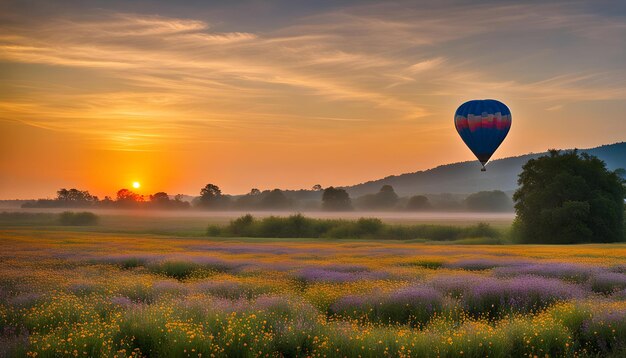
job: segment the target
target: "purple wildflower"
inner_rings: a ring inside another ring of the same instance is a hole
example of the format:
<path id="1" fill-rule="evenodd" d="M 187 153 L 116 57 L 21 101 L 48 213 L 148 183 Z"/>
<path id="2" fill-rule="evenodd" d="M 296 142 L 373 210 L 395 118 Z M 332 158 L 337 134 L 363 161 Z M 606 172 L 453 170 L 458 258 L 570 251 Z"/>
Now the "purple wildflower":
<path id="1" fill-rule="evenodd" d="M 15 307 L 30 307 L 38 303 L 42 299 L 43 295 L 39 293 L 33 292 L 23 293 L 13 297 L 11 297 L 8 301 L 9 304 Z"/>
<path id="2" fill-rule="evenodd" d="M 528 261 L 506 260 L 498 259 L 480 258 L 475 259 L 466 259 L 444 264 L 444 267 L 449 268 L 456 269 L 460 269 L 472 271 L 478 271 L 492 269 L 498 267 L 516 267 L 524 264 L 528 264 Z"/>
<path id="3" fill-rule="evenodd" d="M 421 286 L 415 286 L 411 287 L 406 287 L 389 294 L 375 294 L 366 296 L 352 295 L 346 296 L 341 298 L 328 308 L 331 313 L 346 317 L 363 318 L 372 321 L 387 323 L 402 323 L 423 324 L 432 318 L 433 315 L 441 311 L 443 298 L 439 292 L 431 287 Z"/>
<path id="4" fill-rule="evenodd" d="M 437 275 L 428 282 L 428 284 L 445 294 L 454 297 L 458 297 L 462 295 L 471 288 L 488 281 L 492 280 L 492 278 L 486 276 L 475 274 L 471 274 L 466 274 Z"/>
<path id="5" fill-rule="evenodd" d="M 157 296 L 168 295 L 179 295 L 183 294 L 187 292 L 187 287 L 180 283 L 175 281 L 164 280 L 160 280 L 153 283 L 152 288 L 153 293 Z"/>
<path id="6" fill-rule="evenodd" d="M 118 306 L 125 308 L 129 308 L 129 307 L 133 306 L 133 302 L 127 297 L 123 296 L 115 296 L 110 298 L 110 301 L 113 305 Z"/>
<path id="7" fill-rule="evenodd" d="M 545 278 L 534 276 L 523 276 L 505 280 L 501 280 L 493 278 L 478 282 L 463 293 L 461 299 L 461 303 L 468 312 L 477 315 L 486 314 L 493 317 L 508 311 L 517 312 L 527 312 L 537 309 L 542 309 L 558 301 L 582 297 L 586 294 L 579 286 L 566 283 L 557 279 Z"/>
<path id="8" fill-rule="evenodd" d="M 196 288 L 198 291 L 205 292 L 211 295 L 218 297 L 232 299 L 237 299 L 248 295 L 248 292 L 244 286 L 237 282 L 229 281 L 206 281 L 196 284 Z"/>
<path id="9" fill-rule="evenodd" d="M 511 267 L 499 267 L 494 270 L 494 274 L 497 276 L 516 276 L 533 275 L 560 279 L 579 283 L 587 280 L 591 275 L 599 270 L 599 268 L 591 266 L 561 262 L 549 262 L 547 263 L 540 263 Z"/>
<path id="10" fill-rule="evenodd" d="M 602 271 L 594 273 L 589 280 L 593 291 L 603 293 L 611 293 L 620 290 L 626 289 L 626 274 L 613 272 Z"/>
<path id="11" fill-rule="evenodd" d="M 384 279 L 388 277 L 388 273 L 380 271 L 370 272 L 350 272 L 336 271 L 323 268 L 310 267 L 300 270 L 296 275 L 297 279 L 307 282 L 331 282 L 335 283 L 352 282 L 363 280 L 369 280 Z"/>

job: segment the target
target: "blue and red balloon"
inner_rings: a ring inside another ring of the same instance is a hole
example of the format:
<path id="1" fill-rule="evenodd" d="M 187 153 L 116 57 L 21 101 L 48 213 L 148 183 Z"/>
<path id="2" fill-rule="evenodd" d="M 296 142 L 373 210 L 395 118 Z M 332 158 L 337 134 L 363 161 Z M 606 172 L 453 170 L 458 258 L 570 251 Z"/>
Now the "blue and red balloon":
<path id="1" fill-rule="evenodd" d="M 481 170 L 485 171 L 485 165 L 506 137 L 511 127 L 511 113 L 508 107 L 504 104 L 496 100 L 489 99 L 485 100 L 473 100 L 462 104 L 456 111 L 454 120 L 457 131 L 465 143 L 479 160 L 483 166 Z"/>

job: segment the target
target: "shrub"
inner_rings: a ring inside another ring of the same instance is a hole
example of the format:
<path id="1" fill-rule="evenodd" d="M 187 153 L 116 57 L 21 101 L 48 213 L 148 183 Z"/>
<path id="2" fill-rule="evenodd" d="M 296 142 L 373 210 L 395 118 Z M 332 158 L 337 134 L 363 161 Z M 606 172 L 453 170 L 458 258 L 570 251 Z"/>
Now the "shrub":
<path id="1" fill-rule="evenodd" d="M 380 219 L 376 218 L 361 218 L 357 220 L 356 225 L 357 232 L 363 236 L 368 235 L 375 235 L 381 232 L 384 227 L 383 223 Z"/>
<path id="2" fill-rule="evenodd" d="M 228 229 L 232 235 L 237 236 L 251 236 L 252 231 L 252 227 L 255 222 L 254 217 L 249 214 L 245 215 L 231 221 L 228 227 Z"/>
<path id="3" fill-rule="evenodd" d="M 257 232 L 250 236 L 273 237 L 285 238 L 288 237 L 298 238 L 309 237 L 315 237 L 316 220 L 305 217 L 299 214 L 284 218 L 271 216 L 272 217 L 265 218 L 259 222 Z"/>
<path id="4" fill-rule="evenodd" d="M 488 223 L 481 222 L 473 226 L 467 227 L 463 234 L 464 237 L 475 238 L 483 237 L 490 238 L 497 238 L 499 235 L 498 231 L 492 227 Z"/>
<path id="5" fill-rule="evenodd" d="M 87 226 L 96 225 L 98 221 L 98 216 L 90 212 L 71 212 L 67 211 L 60 214 L 59 219 L 59 224 L 66 226 Z"/>
<path id="6" fill-rule="evenodd" d="M 209 225 L 207 229 L 207 235 L 211 237 L 214 237 L 222 235 L 222 229 L 220 226 L 214 225 Z"/>
<path id="7" fill-rule="evenodd" d="M 434 225 L 395 225 L 383 223 L 379 218 L 361 218 L 355 221 L 330 219 L 319 219 L 307 218 L 300 214 L 283 217 L 271 216 L 258 220 L 248 214 L 231 221 L 227 226 L 221 227 L 212 225 L 207 228 L 207 236 L 223 236 L 234 237 L 238 236 L 253 237 L 296 238 L 323 238 L 346 239 L 386 239 L 405 240 L 424 239 L 436 241 L 450 241 L 462 239 L 499 239 L 500 235 L 499 231 L 493 228 L 489 224 L 481 223 L 473 226 L 465 227 Z"/>

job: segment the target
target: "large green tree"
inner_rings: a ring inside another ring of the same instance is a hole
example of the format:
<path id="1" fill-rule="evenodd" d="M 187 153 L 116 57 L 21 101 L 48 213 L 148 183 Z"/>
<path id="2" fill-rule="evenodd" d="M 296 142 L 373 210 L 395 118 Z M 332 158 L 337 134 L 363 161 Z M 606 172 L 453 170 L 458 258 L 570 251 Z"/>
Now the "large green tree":
<path id="1" fill-rule="evenodd" d="M 524 166 L 518 180 L 519 188 L 513 196 L 517 216 L 515 226 L 515 232 L 521 242 L 534 243 L 557 243 L 561 244 L 589 242 L 613 242 L 623 240 L 624 190 L 622 179 L 614 172 L 608 170 L 604 162 L 595 157 L 575 151 L 561 152 L 552 149 L 548 155 L 528 161 Z"/>

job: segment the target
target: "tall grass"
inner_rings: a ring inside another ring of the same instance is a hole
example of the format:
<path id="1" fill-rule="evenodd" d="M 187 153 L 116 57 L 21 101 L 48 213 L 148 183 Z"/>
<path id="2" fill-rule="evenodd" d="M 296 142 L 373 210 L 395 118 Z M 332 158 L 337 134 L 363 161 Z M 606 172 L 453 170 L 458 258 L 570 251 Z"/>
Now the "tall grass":
<path id="1" fill-rule="evenodd" d="M 307 218 L 300 214 L 283 217 L 272 216 L 256 220 L 252 215 L 248 214 L 231 221 L 227 226 L 210 225 L 207 230 L 207 236 L 239 237 L 290 238 L 322 238 L 345 239 L 385 239 L 406 240 L 423 239 L 435 241 L 449 241 L 480 238 L 491 239 L 489 243 L 501 238 L 501 233 L 486 223 L 481 223 L 467 227 L 423 224 L 413 225 L 397 225 L 384 223 L 379 218 L 361 218 L 357 220 L 323 219 Z"/>

